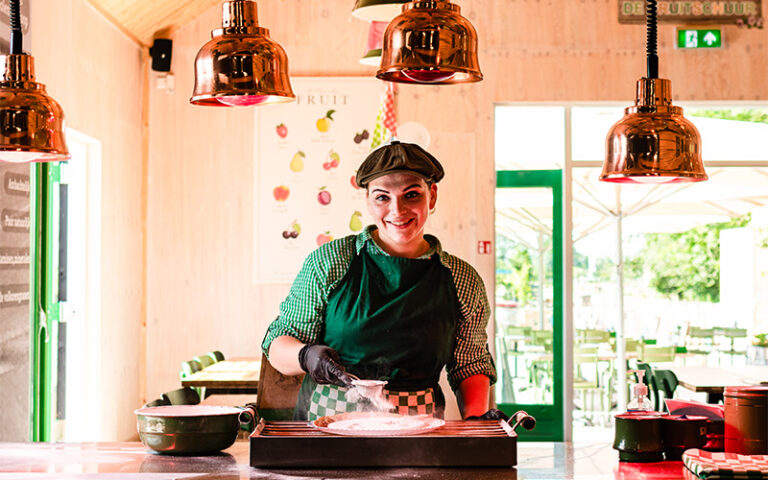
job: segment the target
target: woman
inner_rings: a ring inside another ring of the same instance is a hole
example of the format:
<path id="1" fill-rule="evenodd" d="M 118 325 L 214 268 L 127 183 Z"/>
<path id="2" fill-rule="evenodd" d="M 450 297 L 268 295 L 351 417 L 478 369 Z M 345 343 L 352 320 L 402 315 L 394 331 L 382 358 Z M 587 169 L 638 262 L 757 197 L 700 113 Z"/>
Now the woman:
<path id="1" fill-rule="evenodd" d="M 393 142 L 372 152 L 358 169 L 355 183 L 366 190 L 367 207 L 375 222 L 361 233 L 326 243 L 309 255 L 280 308 L 280 314 L 267 331 L 262 347 L 274 367 L 288 376 L 307 372 L 298 400 L 294 418 L 304 420 L 358 409 L 356 404 L 346 394 L 352 380 L 351 374 L 363 379 L 387 379 L 388 400 L 398 406 L 398 413 L 443 415 L 445 400 L 438 383 L 441 370 L 446 367 L 450 385 L 456 393 L 462 417 L 496 419 L 504 415 L 497 410 L 488 410 L 490 384 L 496 380 L 495 368 L 487 345 L 486 328 L 490 312 L 482 279 L 469 264 L 443 251 L 437 238 L 424 234 L 425 222 L 437 199 L 437 184 L 444 176 L 443 168 L 434 157 L 417 145 Z"/>

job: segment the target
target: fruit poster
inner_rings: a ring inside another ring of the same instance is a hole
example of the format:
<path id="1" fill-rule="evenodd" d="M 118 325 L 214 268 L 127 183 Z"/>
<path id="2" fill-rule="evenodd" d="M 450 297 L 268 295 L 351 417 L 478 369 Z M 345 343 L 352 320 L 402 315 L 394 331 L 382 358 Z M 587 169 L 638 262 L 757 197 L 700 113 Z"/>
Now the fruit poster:
<path id="1" fill-rule="evenodd" d="M 295 78 L 290 79 L 297 101 L 287 104 L 256 108 L 256 134 L 254 214 L 255 277 L 257 282 L 292 282 L 307 255 L 320 245 L 333 239 L 359 233 L 370 221 L 365 205 L 365 191 L 354 186 L 354 176 L 358 167 L 369 153 L 384 84 L 375 78 Z"/>

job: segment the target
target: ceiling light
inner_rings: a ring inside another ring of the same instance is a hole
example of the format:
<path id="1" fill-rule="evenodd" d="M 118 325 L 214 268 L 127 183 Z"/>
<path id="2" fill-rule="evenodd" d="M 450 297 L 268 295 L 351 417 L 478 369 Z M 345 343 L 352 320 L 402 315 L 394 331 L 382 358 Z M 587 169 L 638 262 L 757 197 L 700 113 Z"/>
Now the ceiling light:
<path id="1" fill-rule="evenodd" d="M 197 105 L 214 106 L 248 106 L 290 102 L 295 99 L 289 80 L 287 56 L 281 46 L 269 38 L 269 30 L 258 26 L 256 1 L 248 0 L 233 0 L 222 3 L 222 28 L 212 31 L 212 39 L 203 46 L 198 53 L 195 61 L 195 86 L 190 102 Z"/>
<path id="2" fill-rule="evenodd" d="M 401 13 L 403 4 L 407 3 L 411 0 L 356 0 L 352 15 L 359 19 L 369 21 L 379 21 L 388 22 Z"/>
<path id="3" fill-rule="evenodd" d="M 388 81 L 407 83 L 440 84 L 477 82 L 483 79 L 477 57 L 478 44 L 476 31 L 469 21 L 460 14 L 460 7 L 448 1 L 435 0 L 433 1 L 414 1 L 403 6 L 403 12 L 390 22 L 384 34 L 381 66 L 377 73 L 377 78 Z"/>
<path id="4" fill-rule="evenodd" d="M 361 64 L 379 67 L 381 62 L 382 48 L 383 34 L 388 24 L 388 22 L 374 21 L 370 23 L 367 45 L 367 51 L 359 61 Z"/>
<path id="5" fill-rule="evenodd" d="M 33 57 L 22 52 L 22 38 L 19 0 L 12 0 L 10 4 L 10 23 L 11 27 L 10 46 L 10 54 L 0 56 L 3 68 L 3 76 L 0 82 L 0 161 L 19 163 L 64 161 L 70 158 L 64 136 L 64 116 L 62 108 L 55 100 L 46 94 L 45 85 L 35 82 Z"/>
<path id="6" fill-rule="evenodd" d="M 647 76 L 638 80 L 635 105 L 625 109 L 625 116 L 611 128 L 606 139 L 606 160 L 599 180 L 608 182 L 649 184 L 693 182 L 707 180 L 701 155 L 701 138 L 695 126 L 683 117 L 683 109 L 672 105 L 671 84 L 670 80 L 658 78 L 658 57 L 656 52 L 657 32 L 657 0 L 647 0 Z"/>

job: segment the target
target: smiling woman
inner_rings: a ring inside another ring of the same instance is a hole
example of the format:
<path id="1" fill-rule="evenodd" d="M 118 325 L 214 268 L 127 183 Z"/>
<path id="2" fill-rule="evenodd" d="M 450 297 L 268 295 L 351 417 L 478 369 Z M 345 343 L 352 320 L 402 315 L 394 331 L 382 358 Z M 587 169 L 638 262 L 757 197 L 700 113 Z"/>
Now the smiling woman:
<path id="1" fill-rule="evenodd" d="M 309 255 L 280 309 L 280 314 L 269 328 L 262 347 L 276 369 L 287 375 L 307 372 L 295 411 L 295 418 L 313 420 L 319 417 L 367 409 L 366 400 L 347 394 L 354 378 L 387 380 L 385 397 L 397 413 L 444 416 L 445 399 L 438 383 L 441 372 L 445 367 L 450 385 L 456 393 L 462 415 L 466 418 L 500 418 L 500 412 L 489 409 L 489 386 L 497 378 L 487 343 L 486 328 L 490 311 L 483 283 L 476 271 L 465 262 L 443 251 L 438 238 L 424 233 L 427 219 L 437 200 L 437 182 L 443 178 L 444 171 L 437 159 L 417 145 L 393 142 L 371 153 L 357 170 L 355 183 L 366 190 L 366 203 L 374 222 L 358 234 L 328 242 Z"/>

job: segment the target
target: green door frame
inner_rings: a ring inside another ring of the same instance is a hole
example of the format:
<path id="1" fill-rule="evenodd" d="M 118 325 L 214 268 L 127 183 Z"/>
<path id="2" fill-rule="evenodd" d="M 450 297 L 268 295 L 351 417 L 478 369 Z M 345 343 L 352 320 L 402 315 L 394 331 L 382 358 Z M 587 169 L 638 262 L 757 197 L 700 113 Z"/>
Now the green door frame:
<path id="1" fill-rule="evenodd" d="M 55 205 L 54 200 L 55 184 L 60 180 L 60 165 L 53 163 L 42 162 L 34 164 L 31 168 L 30 215 L 30 333 L 31 349 L 30 441 L 39 442 L 50 441 L 55 387 L 53 379 L 59 316 L 59 307 L 56 297 L 57 282 L 54 234 Z"/>
<path id="2" fill-rule="evenodd" d="M 540 187 L 551 188 L 553 197 L 553 231 L 552 235 L 553 281 L 553 384 L 553 405 L 498 404 L 498 408 L 510 415 L 518 410 L 524 410 L 537 419 L 536 429 L 519 436 L 520 441 L 563 441 L 565 428 L 564 421 L 564 377 L 563 373 L 564 357 L 563 353 L 564 317 L 564 288 L 563 207 L 563 172 L 559 170 L 522 170 L 518 171 L 497 171 L 496 188 L 519 188 Z"/>

